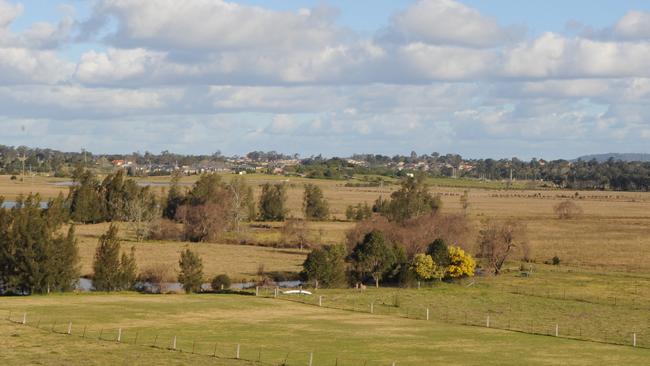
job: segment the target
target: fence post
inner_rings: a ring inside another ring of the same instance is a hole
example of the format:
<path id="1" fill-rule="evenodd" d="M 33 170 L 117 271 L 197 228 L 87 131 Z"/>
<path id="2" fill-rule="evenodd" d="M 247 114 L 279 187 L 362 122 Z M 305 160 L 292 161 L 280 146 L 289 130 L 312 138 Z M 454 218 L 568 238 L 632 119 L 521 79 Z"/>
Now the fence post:
<path id="1" fill-rule="evenodd" d="M 139 331 L 136 331 L 135 342 L 134 340 L 134 345 L 137 345 L 139 335 Z"/>
<path id="2" fill-rule="evenodd" d="M 255 291 L 256 296 L 259 296 L 259 286 L 256 286 L 256 293 Z"/>
<path id="3" fill-rule="evenodd" d="M 636 333 L 633 333 L 633 347 L 637 347 L 637 337 Z"/>
<path id="4" fill-rule="evenodd" d="M 426 320 L 429 321 L 430 319 L 430 311 L 428 307 L 426 310 Z"/>
<path id="5" fill-rule="evenodd" d="M 86 336 L 87 326 L 84 326 L 84 328 L 82 338 L 86 338 Z"/>
<path id="6" fill-rule="evenodd" d="M 22 325 L 26 325 L 27 323 L 27 313 L 25 312 L 23 316 Z"/>
<path id="7" fill-rule="evenodd" d="M 71 335 L 72 331 L 72 322 L 69 322 L 68 327 L 67 334 L 70 335 Z"/>
<path id="8" fill-rule="evenodd" d="M 174 350 L 175 351 L 177 347 L 177 338 L 175 335 L 173 338 L 172 346 L 172 350 Z"/>
<path id="9" fill-rule="evenodd" d="M 319 307 L 322 307 L 322 304 L 323 296 L 319 296 Z"/>
<path id="10" fill-rule="evenodd" d="M 491 316 L 487 315 L 486 326 L 488 328 L 490 328 L 491 323 L 490 322 L 490 317 Z"/>
<path id="11" fill-rule="evenodd" d="M 120 328 L 118 329 L 117 342 L 119 343 L 121 342 L 122 334 L 122 328 Z"/>
<path id="12" fill-rule="evenodd" d="M 309 362 L 309 366 L 313 366 L 313 353 L 310 353 Z"/>
<path id="13" fill-rule="evenodd" d="M 373 301 L 370 305 L 370 313 L 373 314 L 374 314 L 374 303 Z"/>
<path id="14" fill-rule="evenodd" d="M 240 344 L 237 344 L 236 351 L 236 359 L 240 359 Z"/>
<path id="15" fill-rule="evenodd" d="M 559 337 L 559 324 L 556 324 L 555 331 L 555 336 L 558 337 Z"/>

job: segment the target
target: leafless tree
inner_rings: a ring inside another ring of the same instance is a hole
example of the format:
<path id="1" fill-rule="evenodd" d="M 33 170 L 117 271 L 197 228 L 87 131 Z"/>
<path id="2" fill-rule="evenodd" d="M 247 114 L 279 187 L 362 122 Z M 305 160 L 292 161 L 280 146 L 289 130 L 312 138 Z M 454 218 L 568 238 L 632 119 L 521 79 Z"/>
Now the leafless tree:
<path id="1" fill-rule="evenodd" d="M 142 241 L 150 235 L 155 225 L 156 220 L 160 219 L 161 213 L 160 208 L 156 201 L 155 196 L 145 189 L 134 198 L 124 203 L 123 219 L 128 222 L 130 228 L 135 235 L 138 242 Z"/>
<path id="2" fill-rule="evenodd" d="M 512 219 L 508 219 L 503 221 L 493 220 L 489 220 L 485 223 L 485 227 L 480 232 L 479 240 L 480 256 L 494 272 L 495 275 L 500 274 L 504 263 L 512 253 L 518 250 L 526 251 L 527 245 L 527 229 L 525 224 L 519 221 Z"/>
<path id="3" fill-rule="evenodd" d="M 301 250 L 309 245 L 309 229 L 308 224 L 305 220 L 293 219 L 294 218 L 287 220 L 281 230 L 282 237 L 284 242 L 288 244 L 298 246 Z"/>

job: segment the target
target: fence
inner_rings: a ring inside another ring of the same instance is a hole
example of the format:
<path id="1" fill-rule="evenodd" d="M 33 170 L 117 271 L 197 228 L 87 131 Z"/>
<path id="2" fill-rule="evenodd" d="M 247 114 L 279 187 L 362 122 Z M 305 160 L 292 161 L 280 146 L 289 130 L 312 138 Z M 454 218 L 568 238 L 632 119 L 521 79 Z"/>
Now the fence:
<path id="1" fill-rule="evenodd" d="M 398 362 L 373 359 L 350 355 L 332 356 L 302 349 L 270 347 L 241 343 L 211 342 L 180 336 L 167 332 L 159 332 L 152 330 L 121 328 L 105 328 L 78 324 L 68 320 L 64 321 L 48 318 L 38 317 L 34 319 L 26 312 L 18 314 L 9 311 L 6 320 L 12 323 L 63 336 L 75 337 L 81 340 L 109 342 L 132 346 L 153 348 L 161 351 L 183 353 L 220 360 L 238 360 L 250 362 L 259 365 L 306 366 L 324 365 L 341 366 L 363 365 L 368 366 L 399 366 Z"/>
<path id="2" fill-rule="evenodd" d="M 535 335 L 548 336 L 570 339 L 644 348 L 650 348 L 650 324 L 643 324 L 627 329 L 618 328 L 616 324 L 610 324 L 609 328 L 599 327 L 591 323 L 576 321 L 572 322 L 560 321 L 556 318 L 539 318 L 515 316 L 507 312 L 483 311 L 467 311 L 457 307 L 442 307 L 437 304 L 423 304 L 419 306 L 409 306 L 390 304 L 383 301 L 362 302 L 358 301 L 349 302 L 346 296 L 319 296 L 298 298 L 286 296 L 279 293 L 272 298 L 320 307 L 378 315 L 393 316 L 417 320 L 430 321 L 434 320 L 446 323 L 467 326 L 491 328 Z"/>

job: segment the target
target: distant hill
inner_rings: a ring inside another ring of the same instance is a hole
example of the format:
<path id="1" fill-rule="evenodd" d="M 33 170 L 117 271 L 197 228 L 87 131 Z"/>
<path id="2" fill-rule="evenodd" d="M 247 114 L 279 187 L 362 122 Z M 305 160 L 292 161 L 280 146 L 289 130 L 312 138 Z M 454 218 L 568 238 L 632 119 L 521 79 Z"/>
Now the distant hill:
<path id="1" fill-rule="evenodd" d="M 576 160 L 590 161 L 594 159 L 599 162 L 603 162 L 608 160 L 611 158 L 622 161 L 627 162 L 650 162 L 650 154 L 646 153 L 607 153 L 603 154 L 599 154 L 587 155 L 579 157 Z"/>

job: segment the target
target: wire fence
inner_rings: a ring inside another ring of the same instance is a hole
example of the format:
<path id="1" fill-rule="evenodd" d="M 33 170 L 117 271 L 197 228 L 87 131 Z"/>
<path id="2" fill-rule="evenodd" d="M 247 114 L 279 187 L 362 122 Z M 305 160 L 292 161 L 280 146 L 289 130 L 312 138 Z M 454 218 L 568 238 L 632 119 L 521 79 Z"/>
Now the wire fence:
<path id="1" fill-rule="evenodd" d="M 363 298 L 353 299 L 344 295 L 322 295 L 297 297 L 284 295 L 279 292 L 270 297 L 277 299 L 326 308 L 370 314 L 405 318 L 426 321 L 436 321 L 459 325 L 497 329 L 535 335 L 549 336 L 568 339 L 587 341 L 650 349 L 650 323 L 640 323 L 626 329 L 614 322 L 605 327 L 601 322 L 594 322 L 592 318 L 582 319 L 573 316 L 573 322 L 569 313 L 555 316 L 543 315 L 527 316 L 506 311 L 495 311 L 491 310 L 483 311 L 467 310 L 460 306 L 453 306 L 428 303 L 413 305 L 396 304 L 385 299 L 367 302 Z"/>
<path id="2" fill-rule="evenodd" d="M 333 355 L 329 353 L 320 353 L 295 347 L 287 348 L 263 346 L 243 343 L 204 341 L 189 336 L 175 335 L 169 331 L 165 331 L 112 327 L 105 327 L 78 324 L 72 321 L 66 321 L 36 315 L 34 320 L 27 312 L 20 313 L 8 312 L 5 320 L 11 323 L 58 335 L 73 337 L 79 340 L 109 342 L 135 347 L 146 347 L 166 352 L 175 352 L 194 355 L 208 359 L 244 361 L 259 365 L 290 366 L 312 366 L 316 365 L 349 366 L 357 365 L 372 366 L 399 366 L 400 362 L 366 358 L 360 355 Z"/>

